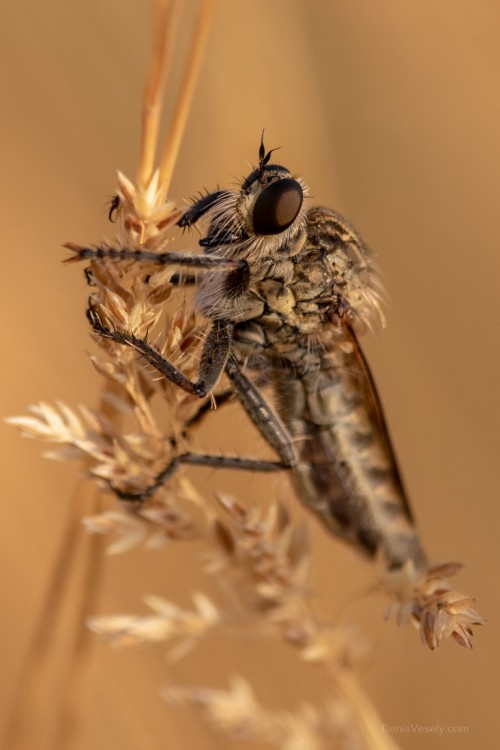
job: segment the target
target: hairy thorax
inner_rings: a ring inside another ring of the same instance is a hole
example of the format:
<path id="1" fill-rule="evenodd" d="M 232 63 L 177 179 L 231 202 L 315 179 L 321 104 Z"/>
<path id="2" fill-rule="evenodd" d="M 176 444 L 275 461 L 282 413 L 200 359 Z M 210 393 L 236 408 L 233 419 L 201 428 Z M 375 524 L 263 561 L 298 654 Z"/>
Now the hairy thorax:
<path id="1" fill-rule="evenodd" d="M 236 348 L 243 356 L 262 355 L 275 359 L 288 359 L 293 363 L 317 360 L 318 355 L 335 347 L 344 315 L 354 327 L 361 329 L 370 324 L 378 309 L 375 278 L 370 255 L 355 233 L 338 214 L 328 209 L 313 208 L 308 212 L 305 230 L 287 242 L 286 247 L 272 247 L 272 256 L 261 255 L 255 263 L 249 258 L 249 274 L 243 275 L 238 272 L 210 274 L 203 279 L 197 295 L 197 306 L 206 317 L 223 319 L 234 323 L 233 339 Z"/>

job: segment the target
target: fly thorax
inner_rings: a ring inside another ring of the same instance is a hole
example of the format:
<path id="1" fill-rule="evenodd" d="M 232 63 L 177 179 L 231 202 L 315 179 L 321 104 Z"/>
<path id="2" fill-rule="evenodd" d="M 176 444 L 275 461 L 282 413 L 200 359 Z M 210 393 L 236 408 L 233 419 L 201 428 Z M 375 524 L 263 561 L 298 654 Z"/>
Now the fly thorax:
<path id="1" fill-rule="evenodd" d="M 245 260 L 249 266 L 247 274 L 241 274 L 237 271 L 207 273 L 199 285 L 196 297 L 197 308 L 205 316 L 212 319 L 223 318 L 236 322 L 249 320 L 259 317 L 264 310 L 266 294 L 260 287 L 261 282 L 271 278 L 284 288 L 290 282 L 293 275 L 292 260 L 301 252 L 306 240 L 307 195 L 309 190 L 299 177 L 294 177 L 284 168 L 278 165 L 262 165 L 241 183 L 239 190 L 224 191 L 211 209 L 211 221 L 208 234 L 203 243 L 211 255 L 227 258 Z"/>
<path id="2" fill-rule="evenodd" d="M 310 252 L 319 251 L 323 253 L 323 261 L 331 280 L 332 302 L 331 313 L 335 316 L 346 317 L 358 333 L 378 322 L 383 322 L 381 307 L 384 296 L 371 251 L 362 241 L 359 236 L 345 219 L 330 209 L 320 207 L 311 209 L 308 215 L 308 230 L 307 247 Z"/>

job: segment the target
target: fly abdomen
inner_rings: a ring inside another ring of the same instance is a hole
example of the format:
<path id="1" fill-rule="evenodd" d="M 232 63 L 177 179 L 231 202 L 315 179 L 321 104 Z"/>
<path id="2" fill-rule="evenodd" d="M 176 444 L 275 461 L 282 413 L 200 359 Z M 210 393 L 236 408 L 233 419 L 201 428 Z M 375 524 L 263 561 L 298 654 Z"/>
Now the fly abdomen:
<path id="1" fill-rule="evenodd" d="M 360 373 L 353 370 L 347 354 L 338 351 L 335 366 L 323 366 L 296 379 L 279 378 L 275 381 L 278 407 L 281 416 L 293 437 L 300 463 L 292 471 L 292 480 L 299 498 L 322 522 L 331 532 L 360 548 L 371 557 L 382 554 L 390 567 L 399 567 L 411 559 L 419 568 L 425 564 L 425 556 L 421 548 L 384 423 L 380 423 L 367 395 L 366 383 L 359 383 Z"/>

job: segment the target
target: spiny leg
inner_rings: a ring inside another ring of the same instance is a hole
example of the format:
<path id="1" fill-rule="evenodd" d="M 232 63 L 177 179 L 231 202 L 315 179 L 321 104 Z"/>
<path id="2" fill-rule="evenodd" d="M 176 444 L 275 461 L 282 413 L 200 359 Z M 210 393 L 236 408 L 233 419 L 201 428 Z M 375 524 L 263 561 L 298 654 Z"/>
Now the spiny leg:
<path id="1" fill-rule="evenodd" d="M 274 461 L 263 459 L 232 457 L 223 455 L 201 454 L 187 452 L 172 459 L 144 491 L 123 491 L 111 484 L 111 488 L 120 499 L 128 501 L 141 502 L 152 496 L 175 472 L 183 464 L 216 468 L 270 473 L 289 469 L 295 460 L 290 439 L 286 430 L 260 393 L 258 387 L 249 381 L 238 369 L 239 377 L 234 370 L 230 370 L 239 386 L 244 390 L 247 402 L 245 409 L 253 409 L 250 416 L 267 442 L 273 446 L 282 460 Z M 182 436 L 186 437 L 190 429 L 201 422 L 211 408 L 211 403 L 207 400 L 183 426 Z M 237 391 L 227 390 L 218 395 L 218 406 L 227 403 L 238 395 Z M 176 440 L 171 440 L 172 447 L 176 448 Z M 254 419 L 256 408 L 260 414 Z M 252 407 L 247 406 L 251 401 Z"/>
<path id="2" fill-rule="evenodd" d="M 178 222 L 178 226 L 183 227 L 189 227 L 196 223 L 201 217 L 216 205 L 216 203 L 228 195 L 228 191 L 224 190 L 218 190 L 204 195 L 193 203 L 184 213 Z"/>
<path id="3" fill-rule="evenodd" d="M 159 487 L 169 479 L 181 464 L 261 472 L 272 472 L 290 469 L 298 462 L 290 435 L 279 417 L 267 402 L 258 387 L 245 376 L 233 356 L 228 353 L 225 370 L 234 388 L 234 393 L 266 442 L 273 448 L 281 460 L 275 461 L 217 455 L 186 453 L 174 458 L 156 477 L 153 483 L 144 492 L 124 492 L 112 487 L 118 497 L 125 500 L 142 501 L 154 494 Z M 203 405 L 193 418 L 186 423 L 184 430 L 201 420 L 208 409 Z M 231 399 L 232 392 L 228 391 L 223 394 L 225 402 Z"/>
<path id="4" fill-rule="evenodd" d="M 152 366 L 171 382 L 191 394 L 202 397 L 211 392 L 224 370 L 229 354 L 231 341 L 227 324 L 223 321 L 216 321 L 208 333 L 201 354 L 198 380 L 194 383 L 145 340 L 130 333 L 111 328 L 105 325 L 95 310 L 91 307 L 88 311 L 89 319 L 95 332 L 120 344 L 132 347 Z M 135 492 L 123 491 L 111 484 L 111 488 L 120 499 L 140 502 L 153 495 L 160 486 L 168 480 L 181 464 L 187 464 L 217 468 L 236 469 L 249 471 L 272 472 L 289 468 L 289 463 L 285 462 L 190 453 L 188 452 L 173 459 L 157 476 L 151 485 L 143 491 Z M 203 418 L 206 411 L 204 405 L 184 427 L 186 431 Z M 229 391 L 223 394 L 225 402 L 232 397 L 233 393 Z"/>
<path id="5" fill-rule="evenodd" d="M 157 253 L 141 249 L 132 250 L 128 248 L 116 248 L 108 247 L 86 248 L 75 245 L 69 242 L 64 246 L 75 254 L 63 262 L 68 263 L 77 262 L 83 260 L 110 260 L 117 261 L 132 260 L 138 262 L 147 262 L 159 265 L 171 265 L 197 269 L 217 271 L 231 271 L 248 272 L 248 266 L 245 260 L 228 259 L 216 256 L 206 255 L 193 255 L 171 252 Z"/>
<path id="6" fill-rule="evenodd" d="M 293 467 L 297 461 L 292 441 L 283 423 L 264 398 L 259 390 L 241 371 L 235 359 L 230 356 L 230 338 L 227 322 L 216 321 L 209 332 L 202 351 L 198 380 L 194 382 L 189 379 L 146 340 L 105 325 L 96 311 L 91 307 L 87 313 L 92 326 L 97 333 L 118 343 L 132 347 L 150 364 L 168 380 L 192 395 L 205 396 L 213 389 L 224 369 L 232 382 L 237 396 L 248 414 L 267 443 L 275 450 L 281 461 L 275 462 L 250 459 L 235 459 L 223 456 L 204 456 L 188 453 L 181 462 L 223 468 L 235 468 L 252 471 L 274 471 Z M 77 254 L 77 259 L 100 258 L 151 260 L 160 264 L 175 264 L 201 268 L 247 272 L 246 263 L 239 261 L 231 261 L 209 256 L 184 256 L 174 253 L 157 254 L 146 251 L 115 250 L 107 248 L 89 249 L 72 248 Z M 118 495 L 124 499 L 140 500 L 153 494 L 160 485 L 169 478 L 180 462 L 175 458 L 158 476 L 150 487 L 142 493 L 124 493 L 113 488 Z M 192 425 L 196 424 L 206 412 L 203 408 L 194 418 Z"/>
<path id="7" fill-rule="evenodd" d="M 264 472 L 274 472 L 290 468 L 292 455 L 287 453 L 283 446 L 285 442 L 285 429 L 277 423 L 278 419 L 270 409 L 258 390 L 237 368 L 241 379 L 235 378 L 240 388 L 246 390 L 245 400 L 260 410 L 257 418 L 252 417 L 269 444 L 274 447 L 282 461 L 276 461 L 194 453 L 188 452 L 174 458 L 155 478 L 151 485 L 144 490 L 131 492 L 121 490 L 112 484 L 111 488 L 120 499 L 141 502 L 150 497 L 171 477 L 181 464 L 185 464 L 209 467 Z M 131 346 L 151 365 L 171 382 L 193 395 L 203 396 L 210 392 L 216 384 L 227 363 L 230 347 L 230 337 L 227 324 L 222 321 L 215 322 L 209 332 L 201 354 L 198 380 L 194 382 L 189 379 L 145 340 L 129 333 L 110 328 L 104 324 L 96 312 L 91 308 L 87 313 L 94 330 L 101 335 L 123 345 Z M 196 413 L 183 427 L 186 432 L 201 420 L 208 410 L 208 401 Z M 229 401 L 234 395 L 232 391 L 226 391 L 221 394 L 222 403 Z M 268 427 L 261 427 L 265 422 Z"/>
<path id="8" fill-rule="evenodd" d="M 157 475 L 151 485 L 142 491 L 122 491 L 110 482 L 110 487 L 120 499 L 129 501 L 142 502 L 153 495 L 163 484 L 169 480 L 182 464 L 206 467 L 270 473 L 283 470 L 289 467 L 284 463 L 275 461 L 206 454 L 198 454 L 187 452 L 176 457 Z"/>
<path id="9" fill-rule="evenodd" d="M 107 326 L 96 311 L 91 307 L 86 313 L 94 331 L 100 335 L 122 345 L 128 346 L 134 349 L 152 366 L 169 381 L 178 386 L 191 395 L 195 395 L 201 398 L 207 395 L 217 383 L 225 367 L 230 348 L 230 337 L 227 325 L 224 321 L 216 321 L 210 330 L 204 343 L 200 359 L 199 374 L 197 381 L 192 381 L 188 378 L 145 339 L 141 338 L 130 332 L 123 331 Z"/>

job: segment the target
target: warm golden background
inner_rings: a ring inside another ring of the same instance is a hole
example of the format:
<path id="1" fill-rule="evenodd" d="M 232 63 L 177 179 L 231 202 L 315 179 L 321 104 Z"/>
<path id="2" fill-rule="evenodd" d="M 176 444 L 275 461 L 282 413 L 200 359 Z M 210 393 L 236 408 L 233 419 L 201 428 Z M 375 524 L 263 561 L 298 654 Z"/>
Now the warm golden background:
<path id="1" fill-rule="evenodd" d="M 478 633 L 472 654 L 447 641 L 436 654 L 424 650 L 414 632 L 382 623 L 383 600 L 358 598 L 371 576 L 370 568 L 311 523 L 316 562 L 314 581 L 321 609 L 330 617 L 339 612 L 359 623 L 374 645 L 363 679 L 386 723 L 469 727 L 466 734 L 400 736 L 401 748 L 493 748 L 498 746 L 498 551 L 499 547 L 498 434 L 500 230 L 498 212 L 500 189 L 500 5 L 490 0 L 363 0 L 311 2 L 296 0 L 226 0 L 221 3 L 171 191 L 180 201 L 203 187 L 223 185 L 248 172 L 247 161 L 255 161 L 262 126 L 268 147 L 281 145 L 280 160 L 304 176 L 317 200 L 344 212 L 378 252 L 391 302 L 387 329 L 366 343 L 426 545 L 434 559 L 466 562 L 458 587 L 477 596 L 490 624 Z M 98 381 L 84 353 L 92 346 L 83 314 L 87 292 L 79 268 L 61 266 L 63 241 L 96 242 L 109 230 L 103 204 L 114 189 L 116 168 L 133 177 L 137 156 L 140 99 L 150 44 L 150 4 L 117 0 L 4 3 L 0 51 L 3 76 L 1 119 L 3 359 L 0 414 L 21 414 L 36 400 L 96 403 Z M 248 676 L 265 705 L 292 708 L 305 700 L 320 699 L 327 686 L 311 667 L 297 665 L 285 647 L 238 641 L 203 647 L 170 671 L 161 646 L 118 653 L 97 642 L 93 651 L 77 748 L 136 750 L 233 747 L 188 713 L 165 707 L 157 692 L 168 679 L 225 687 L 230 674 Z M 42 460 L 40 447 L 4 426 L 1 431 L 3 521 L 1 528 L 2 656 L 0 705 L 6 718 L 16 678 L 43 601 L 79 468 Z M 136 553 L 106 560 L 98 608 L 101 612 L 141 611 L 141 593 L 153 592 L 187 605 L 191 589 L 206 586 L 191 547 Z M 252 432 L 235 412 L 231 418 L 216 414 L 203 440 L 216 451 L 236 424 L 239 449 L 259 454 Z M 226 475 L 216 483 L 246 497 L 265 496 L 269 481 Z M 46 721 L 34 749 L 43 748 L 59 693 L 44 691 Z M 179 71 L 193 4 L 189 2 L 175 66 Z M 54 670 L 56 674 L 66 627 L 55 633 Z M 286 485 L 274 482 L 272 492 L 284 494 Z"/>

